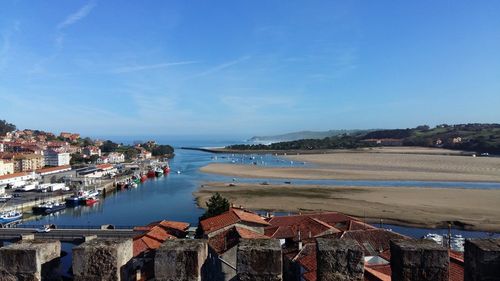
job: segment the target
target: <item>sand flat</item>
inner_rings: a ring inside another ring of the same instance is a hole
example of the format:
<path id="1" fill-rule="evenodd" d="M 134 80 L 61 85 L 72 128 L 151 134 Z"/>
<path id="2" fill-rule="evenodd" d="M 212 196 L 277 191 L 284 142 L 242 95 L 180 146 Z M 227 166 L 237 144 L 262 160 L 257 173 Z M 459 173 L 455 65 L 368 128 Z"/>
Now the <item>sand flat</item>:
<path id="1" fill-rule="evenodd" d="M 307 185 L 265 185 L 245 183 L 236 183 L 236 186 L 228 186 L 228 183 L 205 183 L 195 194 L 200 206 L 204 206 L 204 202 L 214 193 L 218 192 L 235 204 L 251 209 L 298 212 L 299 211 L 338 211 L 361 218 L 365 217 L 371 221 L 378 221 L 381 217 L 384 221 L 398 224 L 431 227 L 445 227 L 448 221 L 452 221 L 455 225 L 468 229 L 488 231 L 500 231 L 500 190 L 480 190 L 453 188 L 386 187 L 342 187 Z"/>
<path id="2" fill-rule="evenodd" d="M 412 150 L 407 148 L 403 151 L 409 151 L 414 153 L 401 153 L 401 149 L 379 150 L 360 152 L 344 152 L 321 154 L 286 155 L 291 161 L 314 163 L 313 167 L 271 167 L 213 163 L 201 168 L 202 172 L 219 174 L 236 177 L 261 178 L 306 179 L 330 179 L 353 180 L 406 180 L 429 181 L 460 181 L 483 182 L 500 182 L 500 157 L 478 157 L 450 155 L 445 155 L 434 153 L 426 153 L 419 149 Z"/>

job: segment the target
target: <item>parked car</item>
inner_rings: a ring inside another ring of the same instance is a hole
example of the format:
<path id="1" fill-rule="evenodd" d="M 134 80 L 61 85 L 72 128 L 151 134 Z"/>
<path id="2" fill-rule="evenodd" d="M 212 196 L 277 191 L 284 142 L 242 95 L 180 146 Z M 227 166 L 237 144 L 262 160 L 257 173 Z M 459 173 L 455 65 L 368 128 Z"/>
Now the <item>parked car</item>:
<path id="1" fill-rule="evenodd" d="M 48 226 L 45 225 L 41 227 L 36 229 L 36 231 L 35 229 L 36 233 L 47 233 L 51 231 L 51 228 Z"/>

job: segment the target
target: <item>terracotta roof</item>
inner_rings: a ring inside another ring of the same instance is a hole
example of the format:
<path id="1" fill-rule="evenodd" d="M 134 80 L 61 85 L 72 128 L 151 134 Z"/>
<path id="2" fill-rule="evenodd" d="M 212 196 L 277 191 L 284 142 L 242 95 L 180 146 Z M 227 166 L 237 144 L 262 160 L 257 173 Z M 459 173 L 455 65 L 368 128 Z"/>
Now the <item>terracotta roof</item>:
<path id="1" fill-rule="evenodd" d="M 35 170 L 36 173 L 45 173 L 57 171 L 62 170 L 72 169 L 70 165 L 63 165 L 65 166 L 61 166 L 53 167 L 43 168 Z"/>
<path id="2" fill-rule="evenodd" d="M 158 224 L 164 227 L 185 231 L 189 228 L 190 224 L 185 222 L 169 221 L 163 220 Z"/>
<path id="3" fill-rule="evenodd" d="M 257 214 L 247 211 L 239 209 L 231 208 L 228 211 L 220 215 L 216 216 L 200 221 L 200 224 L 205 234 L 207 234 L 237 223 L 240 222 L 248 222 L 258 224 L 266 226 L 270 224 Z"/>
<path id="4" fill-rule="evenodd" d="M 97 165 L 96 168 L 101 169 L 109 169 L 113 168 L 113 165 L 111 164 L 99 164 L 101 165 Z"/>
<path id="5" fill-rule="evenodd" d="M 189 227 L 189 223 L 177 222 L 165 221 L 161 221 L 144 226 L 134 227 L 134 230 L 139 231 L 146 231 L 145 233 L 134 238 L 133 247 L 134 257 L 144 252 L 149 250 L 153 250 L 159 248 L 163 242 L 167 240 L 180 238 L 185 236 L 184 231 Z"/>
<path id="6" fill-rule="evenodd" d="M 213 250 L 219 254 L 223 254 L 226 250 L 230 249 L 238 244 L 240 238 L 251 239 L 265 239 L 270 238 L 261 234 L 242 227 L 232 227 L 228 229 L 216 234 L 208 239 L 208 243 Z"/>
<path id="7" fill-rule="evenodd" d="M 0 180 L 9 179 L 19 177 L 26 176 L 30 174 L 27 172 L 19 172 L 17 173 L 9 174 L 1 176 L 0 175 Z"/>
<path id="8" fill-rule="evenodd" d="M 464 260 L 463 253 L 456 252 L 450 250 L 449 253 L 450 258 L 449 269 L 449 281 L 463 281 L 464 279 Z"/>
<path id="9" fill-rule="evenodd" d="M 375 228 L 375 229 L 346 231 L 342 234 L 341 239 L 352 239 L 356 241 L 363 249 L 365 253 L 365 256 L 373 256 L 378 255 L 382 252 L 390 248 L 390 240 L 395 239 L 409 239 L 409 237 L 387 230 L 383 229 L 379 229 Z"/>
<path id="10" fill-rule="evenodd" d="M 319 236 L 342 232 L 334 226 L 340 221 L 345 222 L 346 226 L 348 221 L 352 220 L 353 218 L 337 213 L 324 213 L 322 214 L 312 214 L 278 217 L 274 217 L 268 220 L 271 225 L 265 229 L 265 232 L 269 237 L 282 239 L 287 238 L 291 238 L 297 241 L 299 240 L 299 230 L 300 232 L 301 240 L 306 239 L 311 239 Z"/>
<path id="11" fill-rule="evenodd" d="M 391 281 L 391 273 L 392 275 L 390 264 L 386 264 L 388 265 L 377 265 L 365 266 L 364 269 L 365 269 L 364 278 L 367 281 Z"/>
<path id="12" fill-rule="evenodd" d="M 269 239 L 269 237 L 262 234 L 245 228 L 239 227 L 235 227 L 236 230 L 241 238 L 250 239 Z"/>

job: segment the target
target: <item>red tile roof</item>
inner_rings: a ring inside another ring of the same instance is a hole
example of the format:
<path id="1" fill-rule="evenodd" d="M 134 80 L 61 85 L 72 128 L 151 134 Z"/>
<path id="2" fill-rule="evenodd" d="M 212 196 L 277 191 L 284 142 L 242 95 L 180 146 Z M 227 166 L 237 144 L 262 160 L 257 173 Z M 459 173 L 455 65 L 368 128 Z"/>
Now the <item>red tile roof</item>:
<path id="1" fill-rule="evenodd" d="M 391 281 L 391 273 L 392 275 L 390 264 L 386 264 L 388 265 L 376 265 L 366 266 L 364 267 L 365 271 L 364 276 L 365 281 Z"/>
<path id="2" fill-rule="evenodd" d="M 242 209 L 230 208 L 228 211 L 220 215 L 209 218 L 201 221 L 200 224 L 205 234 L 209 234 L 210 233 L 221 229 L 228 226 L 233 225 L 240 222 L 247 222 L 257 224 L 264 226 L 268 226 L 270 224 L 257 214 Z"/>
<path id="3" fill-rule="evenodd" d="M 111 164 L 99 164 L 101 165 L 97 165 L 96 168 L 106 170 L 104 169 L 109 169 L 113 168 L 113 165 Z"/>
<path id="4" fill-rule="evenodd" d="M 213 250 L 219 254 L 221 254 L 235 246 L 239 243 L 240 238 L 249 239 L 265 239 L 270 238 L 264 235 L 245 228 L 239 227 L 232 227 L 228 229 L 216 234 L 208 239 L 208 243 Z"/>
<path id="5" fill-rule="evenodd" d="M 449 269 L 449 281 L 463 281 L 464 279 L 464 260 L 463 253 L 456 252 L 450 250 L 449 253 L 450 258 Z"/>
<path id="6" fill-rule="evenodd" d="M 147 251 L 156 249 L 160 247 L 162 243 L 167 240 L 181 238 L 185 237 L 185 231 L 189 227 L 189 223 L 170 221 L 160 221 L 144 226 L 134 227 L 134 230 L 139 231 L 147 231 L 141 235 L 134 238 L 133 245 L 133 252 L 135 256 Z"/>
<path id="7" fill-rule="evenodd" d="M 24 172 L 19 172 L 17 173 L 9 174 L 1 176 L 0 175 L 0 180 L 9 179 L 19 177 L 26 176 L 30 173 Z"/>
<path id="8" fill-rule="evenodd" d="M 35 170 L 35 172 L 40 174 L 43 173 L 53 172 L 63 170 L 71 169 L 71 166 L 69 165 L 63 165 L 65 166 L 61 166 L 53 167 L 43 168 Z"/>
<path id="9" fill-rule="evenodd" d="M 390 240 L 397 239 L 409 239 L 409 237 L 387 230 L 383 229 L 374 228 L 374 229 L 363 230 L 359 230 L 347 231 L 342 234 L 341 239 L 352 239 L 356 241 L 363 249 L 365 253 L 365 256 L 371 256 L 380 255 L 380 253 L 390 249 Z"/>

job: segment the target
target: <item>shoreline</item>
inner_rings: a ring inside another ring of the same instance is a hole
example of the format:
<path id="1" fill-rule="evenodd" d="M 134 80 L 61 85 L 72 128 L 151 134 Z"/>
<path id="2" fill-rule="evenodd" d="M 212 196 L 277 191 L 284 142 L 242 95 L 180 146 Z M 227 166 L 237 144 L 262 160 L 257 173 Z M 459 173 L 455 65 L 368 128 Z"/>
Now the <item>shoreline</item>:
<path id="1" fill-rule="evenodd" d="M 274 184 L 266 185 L 247 183 L 234 183 L 211 182 L 203 184 L 193 195 L 199 207 L 206 208 L 204 203 L 216 191 L 236 205 L 240 205 L 251 210 L 256 210 L 282 212 L 304 212 L 335 211 L 347 214 L 369 222 L 376 223 L 383 219 L 384 224 L 390 224 L 414 227 L 437 228 L 446 228 L 450 221 L 454 228 L 467 230 L 493 232 L 500 232 L 500 217 L 496 214 L 500 213 L 500 190 L 447 188 L 403 187 L 363 187 L 355 186 L 343 187 L 331 186 Z"/>

